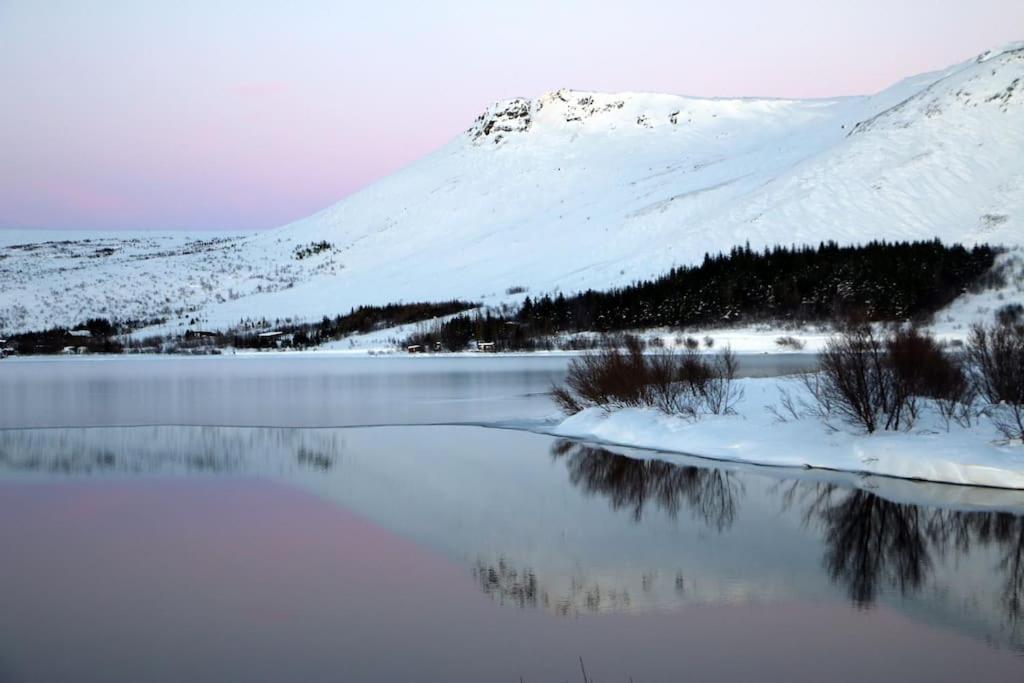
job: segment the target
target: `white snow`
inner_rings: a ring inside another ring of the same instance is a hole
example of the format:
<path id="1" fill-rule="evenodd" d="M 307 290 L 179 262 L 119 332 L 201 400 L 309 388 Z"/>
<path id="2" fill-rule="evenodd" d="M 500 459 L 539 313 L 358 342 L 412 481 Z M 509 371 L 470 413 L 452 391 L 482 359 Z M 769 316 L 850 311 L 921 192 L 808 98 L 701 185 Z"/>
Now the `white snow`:
<path id="1" fill-rule="evenodd" d="M 732 416 L 707 416 L 695 421 L 649 409 L 622 409 L 610 411 L 594 407 L 567 418 L 551 430 L 552 434 L 612 444 L 769 466 L 825 469 L 955 484 L 1017 489 L 1024 489 L 1024 445 L 1005 442 L 986 419 L 967 429 L 953 424 L 948 430 L 937 415 L 926 413 L 912 431 L 863 434 L 833 418 L 830 422 L 838 431 L 829 428 L 823 420 L 808 416 L 781 422 L 766 407 L 779 404 L 781 388 L 798 397 L 804 386 L 794 378 L 757 378 L 736 381 L 745 393 Z"/>
<path id="2" fill-rule="evenodd" d="M 754 247 L 777 244 L 939 238 L 948 241 L 1022 244 L 1024 235 L 1024 44 L 1019 42 L 939 72 L 909 78 L 876 95 L 819 100 L 715 99 L 633 93 L 607 94 L 563 90 L 534 99 L 511 100 L 490 107 L 468 131 L 426 158 L 309 218 L 270 232 L 209 239 L 193 235 L 118 235 L 50 234 L 48 244 L 35 249 L 15 249 L 27 233 L 0 237 L 0 329 L 5 332 L 76 323 L 90 316 L 168 319 L 150 331 L 180 331 L 188 327 L 227 328 L 243 318 L 312 319 L 345 312 L 357 305 L 458 297 L 491 305 L 523 298 L 505 293 L 509 287 L 526 286 L 531 294 L 616 286 L 700 260 L 705 254 L 748 242 Z M 325 239 L 333 248 L 298 260 L 296 251 Z"/>

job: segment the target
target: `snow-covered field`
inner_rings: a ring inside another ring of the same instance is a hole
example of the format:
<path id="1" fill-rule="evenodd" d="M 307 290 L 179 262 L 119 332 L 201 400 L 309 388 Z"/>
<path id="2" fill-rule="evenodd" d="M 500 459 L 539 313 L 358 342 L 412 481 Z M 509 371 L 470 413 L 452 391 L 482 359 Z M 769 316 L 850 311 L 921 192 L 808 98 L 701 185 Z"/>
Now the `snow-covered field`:
<path id="1" fill-rule="evenodd" d="M 876 95 L 815 100 L 715 99 L 631 93 L 607 94 L 562 90 L 534 99 L 509 100 L 489 107 L 468 131 L 426 158 L 311 217 L 266 233 L 239 235 L 95 234 L 0 233 L 0 333 L 78 323 L 89 316 L 167 320 L 152 331 L 180 331 L 187 327 L 226 328 L 245 318 L 313 319 L 345 312 L 355 305 L 460 297 L 491 305 L 522 300 L 508 289 L 523 286 L 532 294 L 616 286 L 700 260 L 705 254 L 748 242 L 754 247 L 834 239 L 847 244 L 879 238 L 1022 244 L 1024 230 L 1024 43 L 1017 43 L 941 71 L 907 79 Z M 330 246 L 313 254 L 309 247 L 323 240 Z"/>
<path id="2" fill-rule="evenodd" d="M 913 431 L 863 434 L 836 419 L 827 421 L 808 415 L 798 417 L 780 409 L 780 390 L 787 391 L 798 400 L 805 387 L 795 378 L 760 378 L 736 380 L 744 393 L 733 416 L 706 416 L 696 421 L 668 415 L 653 409 L 622 409 L 610 411 L 594 407 L 567 418 L 551 430 L 552 434 L 612 444 L 769 466 L 826 469 L 946 483 L 1003 488 L 1024 489 L 1024 447 L 1018 443 L 1007 443 L 986 418 L 969 428 L 944 424 L 937 414 L 925 412 Z M 778 406 L 778 415 L 767 407 Z"/>

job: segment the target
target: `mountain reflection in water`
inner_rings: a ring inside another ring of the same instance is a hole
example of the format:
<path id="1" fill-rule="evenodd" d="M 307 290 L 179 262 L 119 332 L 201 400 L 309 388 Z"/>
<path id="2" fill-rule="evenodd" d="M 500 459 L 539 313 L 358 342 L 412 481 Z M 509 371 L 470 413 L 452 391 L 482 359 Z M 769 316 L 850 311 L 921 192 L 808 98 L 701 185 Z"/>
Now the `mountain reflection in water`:
<path id="1" fill-rule="evenodd" d="M 611 450 L 534 434 L 463 427 L 324 429 L 148 427 L 119 429 L 0 430 L 0 477 L 255 476 L 287 481 L 342 504 L 383 527 L 435 549 L 466 566 L 478 589 L 505 606 L 563 614 L 677 608 L 692 604 L 757 603 L 795 599 L 848 601 L 861 610 L 883 603 L 921 619 L 1017 649 L 1024 649 L 1019 627 L 1024 589 L 1024 498 L 1021 494 L 841 475 L 727 466 L 681 457 L 669 462 L 652 453 Z"/>

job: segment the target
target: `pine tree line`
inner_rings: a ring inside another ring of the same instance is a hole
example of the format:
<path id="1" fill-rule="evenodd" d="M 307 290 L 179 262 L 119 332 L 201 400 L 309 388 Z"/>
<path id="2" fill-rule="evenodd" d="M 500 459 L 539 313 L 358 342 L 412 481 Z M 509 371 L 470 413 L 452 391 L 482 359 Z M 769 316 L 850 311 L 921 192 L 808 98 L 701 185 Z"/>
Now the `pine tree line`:
<path id="1" fill-rule="evenodd" d="M 426 334 L 417 335 L 409 342 L 455 350 L 466 348 L 471 340 L 492 341 L 502 350 L 538 348 L 550 335 L 591 331 L 606 333 L 649 328 L 715 327 L 771 321 L 792 323 L 835 322 L 850 320 L 889 321 L 926 318 L 951 302 L 990 271 L 998 250 L 986 245 L 967 248 L 934 240 L 914 242 L 875 241 L 859 246 L 841 246 L 831 241 L 814 246 L 774 247 L 755 252 L 749 245 L 733 248 L 728 254 L 706 255 L 700 265 L 674 268 L 663 276 L 603 292 L 590 290 L 569 297 L 562 294 L 526 299 L 518 313 L 512 316 L 490 314 L 458 316 Z"/>

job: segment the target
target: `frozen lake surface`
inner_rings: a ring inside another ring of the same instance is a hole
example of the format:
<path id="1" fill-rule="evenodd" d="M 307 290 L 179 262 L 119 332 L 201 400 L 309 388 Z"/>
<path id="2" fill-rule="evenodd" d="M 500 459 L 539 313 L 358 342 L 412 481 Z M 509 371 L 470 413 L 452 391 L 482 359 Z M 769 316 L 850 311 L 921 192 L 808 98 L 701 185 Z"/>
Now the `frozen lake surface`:
<path id="1" fill-rule="evenodd" d="M 563 356 L 345 356 L 277 353 L 234 357 L 122 356 L 85 358 L 42 358 L 8 359 L 0 362 L 0 427 L 131 426 L 155 424 L 318 427 L 398 424 L 469 423 L 548 418 L 554 411 L 546 393 L 563 378 L 570 358 Z M 754 376 L 788 373 L 811 367 L 813 356 L 806 354 L 742 356 L 741 373 Z"/>
<path id="2" fill-rule="evenodd" d="M 477 426 L 542 420 L 554 412 L 543 393 L 564 370 L 565 358 L 524 359 L 134 359 L 0 363 L 2 424 L 0 445 L 0 681 L 549 681 L 582 680 L 579 658 L 596 681 L 908 681 L 1019 681 L 1024 668 L 1024 494 L 822 473 L 747 467 L 625 449 L 609 450 L 526 432 Z"/>

